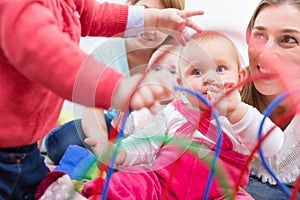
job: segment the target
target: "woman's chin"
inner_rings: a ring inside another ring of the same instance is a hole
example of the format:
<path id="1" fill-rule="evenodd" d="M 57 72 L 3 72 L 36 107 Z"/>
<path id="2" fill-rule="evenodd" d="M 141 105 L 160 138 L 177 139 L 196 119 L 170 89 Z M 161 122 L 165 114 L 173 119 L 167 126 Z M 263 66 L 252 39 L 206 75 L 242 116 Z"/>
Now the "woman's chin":
<path id="1" fill-rule="evenodd" d="M 272 84 L 255 84 L 255 86 L 258 92 L 259 92 L 264 95 L 268 96 L 277 95 L 281 94 L 286 91 L 281 85 L 276 87 L 276 85 Z"/>

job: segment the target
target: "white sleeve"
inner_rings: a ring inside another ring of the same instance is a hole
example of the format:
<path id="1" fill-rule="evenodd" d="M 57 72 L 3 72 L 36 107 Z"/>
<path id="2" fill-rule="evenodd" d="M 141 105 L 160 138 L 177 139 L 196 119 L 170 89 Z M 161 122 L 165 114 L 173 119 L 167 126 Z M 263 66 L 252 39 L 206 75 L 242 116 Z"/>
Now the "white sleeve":
<path id="1" fill-rule="evenodd" d="M 167 116 L 165 112 L 160 112 L 149 125 L 142 129 L 140 129 L 131 134 L 126 138 L 122 141 L 121 146 L 127 153 L 126 159 L 118 168 L 122 168 L 134 165 L 151 163 L 158 150 L 159 150 L 165 140 L 167 136 L 167 129 L 166 124 Z"/>
<path id="2" fill-rule="evenodd" d="M 128 15 L 128 19 L 126 27 L 126 31 L 124 35 L 126 38 L 131 37 L 138 37 L 143 31 L 144 33 L 144 9 L 146 9 L 142 6 L 129 6 Z"/>
<path id="3" fill-rule="evenodd" d="M 238 123 L 231 125 L 234 134 L 240 142 L 242 144 L 250 151 L 254 149 L 258 141 L 258 136 L 259 128 L 263 119 L 264 115 L 260 113 L 257 109 L 249 105 L 248 110 L 245 116 Z M 262 136 L 266 134 L 273 128 L 275 128 L 272 131 L 263 143 L 261 147 L 265 156 L 267 157 L 271 156 L 275 154 L 279 151 L 282 146 L 284 138 L 283 131 L 277 126 L 267 117 L 263 125 L 262 132 Z"/>
<path id="4" fill-rule="evenodd" d="M 167 140 L 173 137 L 175 132 L 187 121 L 170 103 L 158 114 L 154 117 L 152 122 L 144 128 L 136 131 L 122 141 L 121 147 L 127 152 L 127 156 L 124 162 L 118 167 L 122 168 L 134 165 L 143 164 L 147 164 L 152 163 L 157 153 L 165 142 Z"/>

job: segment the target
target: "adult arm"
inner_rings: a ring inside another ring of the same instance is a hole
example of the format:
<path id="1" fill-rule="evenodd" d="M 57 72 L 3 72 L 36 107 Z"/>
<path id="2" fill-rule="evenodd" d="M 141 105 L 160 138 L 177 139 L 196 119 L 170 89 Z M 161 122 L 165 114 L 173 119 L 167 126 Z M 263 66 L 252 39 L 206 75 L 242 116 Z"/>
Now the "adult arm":
<path id="1" fill-rule="evenodd" d="M 1 23 L 1 46 L 5 55 L 13 67 L 30 80 L 40 84 L 62 97 L 75 102 L 89 106 L 95 106 L 107 108 L 111 105 L 112 95 L 119 81 L 123 75 L 110 68 L 106 68 L 102 63 L 97 62 L 86 54 L 79 48 L 78 44 L 71 39 L 70 35 L 62 31 L 60 25 L 51 10 L 38 2 L 23 3 L 17 0 L 22 6 L 15 7 L 15 3 L 9 3 L 3 13 Z"/>

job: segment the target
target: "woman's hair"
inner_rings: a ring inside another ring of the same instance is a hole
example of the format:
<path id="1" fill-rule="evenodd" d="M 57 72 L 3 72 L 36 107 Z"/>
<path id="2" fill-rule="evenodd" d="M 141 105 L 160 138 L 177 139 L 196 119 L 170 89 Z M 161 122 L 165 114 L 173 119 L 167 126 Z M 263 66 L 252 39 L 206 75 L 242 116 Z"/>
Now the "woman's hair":
<path id="1" fill-rule="evenodd" d="M 254 11 L 247 28 L 247 31 L 251 30 L 253 27 L 256 19 L 258 15 L 262 9 L 267 7 L 270 6 L 276 6 L 284 4 L 294 5 L 294 6 L 299 8 L 300 10 L 300 0 L 262 0 L 257 6 L 255 10 Z M 273 14 L 276 15 L 276 13 Z"/>
<path id="2" fill-rule="evenodd" d="M 244 86 L 241 92 L 242 99 L 244 102 L 249 104 L 255 107 L 261 112 L 262 112 L 266 109 L 267 105 L 267 104 L 264 99 L 264 97 L 255 87 L 252 81 L 251 82 L 245 85 Z M 300 10 L 300 0 L 262 0 L 258 5 L 254 11 L 247 28 L 247 32 L 248 30 L 250 33 L 254 26 L 255 21 L 257 17 L 261 10 L 267 7 L 272 6 L 277 6 L 281 5 L 286 4 L 292 5 L 296 7 Z M 250 72 L 249 67 L 247 67 L 248 77 L 248 78 L 252 77 Z"/>
<path id="3" fill-rule="evenodd" d="M 160 0 L 163 5 L 167 8 L 175 8 L 180 10 L 184 10 L 185 8 L 185 0 Z M 134 5 L 141 0 L 127 0 L 127 3 L 132 3 L 130 4 Z"/>
<path id="4" fill-rule="evenodd" d="M 243 87 L 241 93 L 242 101 L 250 105 L 251 105 L 257 109 L 262 113 L 264 112 L 267 106 L 267 104 L 264 99 L 262 94 L 256 89 L 252 81 L 249 84 L 247 80 L 246 83 Z M 251 78 L 250 73 L 250 67 L 248 66 L 246 67 L 247 71 L 247 77 L 250 78 Z"/>

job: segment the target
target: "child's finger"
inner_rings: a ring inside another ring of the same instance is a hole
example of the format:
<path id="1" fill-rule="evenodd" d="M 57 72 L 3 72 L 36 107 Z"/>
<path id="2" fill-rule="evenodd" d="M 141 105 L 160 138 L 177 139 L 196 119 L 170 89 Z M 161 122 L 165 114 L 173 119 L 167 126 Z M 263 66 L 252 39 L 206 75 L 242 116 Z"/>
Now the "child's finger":
<path id="1" fill-rule="evenodd" d="M 94 147 L 96 144 L 97 146 L 97 140 L 93 138 L 85 138 L 84 142 L 88 145 Z"/>
<path id="2" fill-rule="evenodd" d="M 237 85 L 236 84 L 233 80 L 231 81 L 224 82 L 224 87 L 227 88 L 233 88 Z"/>

